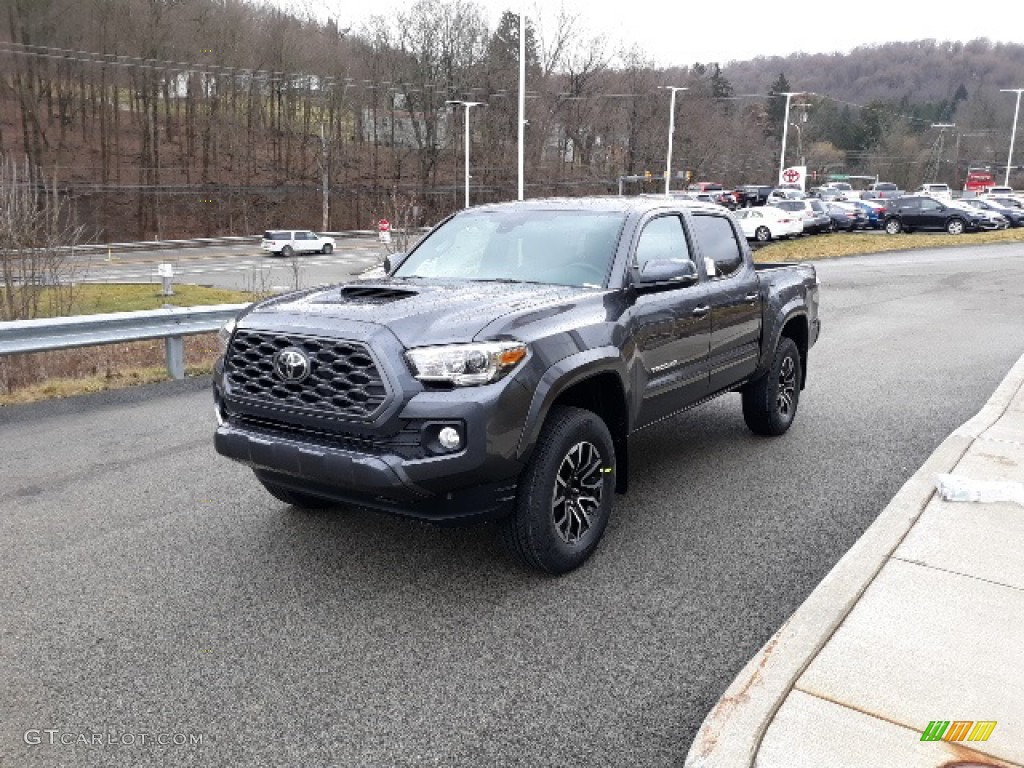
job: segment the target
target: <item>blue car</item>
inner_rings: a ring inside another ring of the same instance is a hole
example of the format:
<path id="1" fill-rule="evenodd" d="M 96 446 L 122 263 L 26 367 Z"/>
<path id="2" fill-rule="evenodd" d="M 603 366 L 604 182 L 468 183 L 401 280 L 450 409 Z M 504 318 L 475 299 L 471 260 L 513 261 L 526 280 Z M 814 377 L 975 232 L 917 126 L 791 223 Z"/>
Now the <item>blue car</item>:
<path id="1" fill-rule="evenodd" d="M 884 223 L 885 213 L 885 204 L 883 200 L 875 200 L 870 199 L 854 201 L 852 202 L 866 214 L 866 227 L 873 229 L 880 229 Z"/>

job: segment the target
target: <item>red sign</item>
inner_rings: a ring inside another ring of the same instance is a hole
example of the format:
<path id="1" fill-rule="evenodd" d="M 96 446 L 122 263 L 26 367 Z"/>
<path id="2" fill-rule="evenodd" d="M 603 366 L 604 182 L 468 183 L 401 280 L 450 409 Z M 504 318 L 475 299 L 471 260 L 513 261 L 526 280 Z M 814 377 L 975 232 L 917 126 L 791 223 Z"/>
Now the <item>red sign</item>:
<path id="1" fill-rule="evenodd" d="M 378 223 L 378 232 L 390 232 L 390 224 L 387 219 L 381 219 Z"/>
<path id="2" fill-rule="evenodd" d="M 785 181 L 789 183 L 794 183 L 800 180 L 800 173 L 794 169 L 787 169 L 783 174 Z"/>

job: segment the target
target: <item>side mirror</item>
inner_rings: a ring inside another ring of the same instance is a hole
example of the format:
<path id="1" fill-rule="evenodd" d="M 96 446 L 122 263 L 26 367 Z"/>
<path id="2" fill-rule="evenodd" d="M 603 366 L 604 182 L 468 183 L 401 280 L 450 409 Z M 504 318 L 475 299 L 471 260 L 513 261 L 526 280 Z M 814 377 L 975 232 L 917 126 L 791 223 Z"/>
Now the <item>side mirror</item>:
<path id="1" fill-rule="evenodd" d="M 384 260 L 383 267 L 386 274 L 390 275 L 394 269 L 401 265 L 407 256 L 406 252 L 397 252 L 388 255 Z"/>
<path id="2" fill-rule="evenodd" d="M 663 284 L 673 284 L 681 286 L 691 285 L 697 282 L 699 278 L 697 267 L 693 260 L 652 260 L 645 263 L 639 275 L 638 283 L 642 285 Z"/>

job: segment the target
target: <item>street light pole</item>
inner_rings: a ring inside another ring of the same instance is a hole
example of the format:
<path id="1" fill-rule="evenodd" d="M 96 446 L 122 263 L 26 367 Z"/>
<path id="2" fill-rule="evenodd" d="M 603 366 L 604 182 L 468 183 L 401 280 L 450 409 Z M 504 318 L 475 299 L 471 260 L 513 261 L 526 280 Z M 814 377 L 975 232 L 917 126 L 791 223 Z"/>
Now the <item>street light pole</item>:
<path id="1" fill-rule="evenodd" d="M 805 165 L 802 144 L 802 127 L 797 123 L 795 122 L 791 124 L 798 131 L 798 153 L 800 156 L 800 165 Z"/>
<path id="2" fill-rule="evenodd" d="M 1016 103 L 1014 115 L 1013 126 L 1011 134 L 1008 158 L 1006 172 L 1004 182 L 1004 186 L 1009 186 L 1009 179 L 1013 153 L 1015 137 L 1020 106 L 1021 94 L 1024 89 L 999 89 L 1004 92 L 1016 93 Z"/>
<path id="3" fill-rule="evenodd" d="M 668 142 L 665 177 L 665 194 L 668 195 L 670 191 L 671 172 L 674 134 L 675 130 L 675 113 L 676 95 L 677 91 L 687 91 L 688 87 L 662 86 L 659 88 L 671 90 L 669 123 L 668 134 Z"/>
<path id="4" fill-rule="evenodd" d="M 446 104 L 461 105 L 464 107 L 464 116 L 465 174 L 465 208 L 470 208 L 470 128 L 469 117 L 470 109 L 475 106 L 483 106 L 484 102 L 474 102 L 459 100 L 447 100 Z"/>

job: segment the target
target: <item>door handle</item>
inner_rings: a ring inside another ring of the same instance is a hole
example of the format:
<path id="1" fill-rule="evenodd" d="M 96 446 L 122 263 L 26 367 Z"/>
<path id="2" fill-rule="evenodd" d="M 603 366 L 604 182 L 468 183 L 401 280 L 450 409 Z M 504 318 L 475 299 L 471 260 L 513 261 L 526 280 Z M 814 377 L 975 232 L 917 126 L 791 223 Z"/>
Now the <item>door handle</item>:
<path id="1" fill-rule="evenodd" d="M 759 297 L 759 293 L 750 293 L 745 296 L 745 300 L 749 303 L 755 303 Z"/>
<path id="2" fill-rule="evenodd" d="M 696 317 L 701 317 L 707 314 L 711 309 L 709 305 L 701 305 L 693 309 L 692 314 Z"/>

